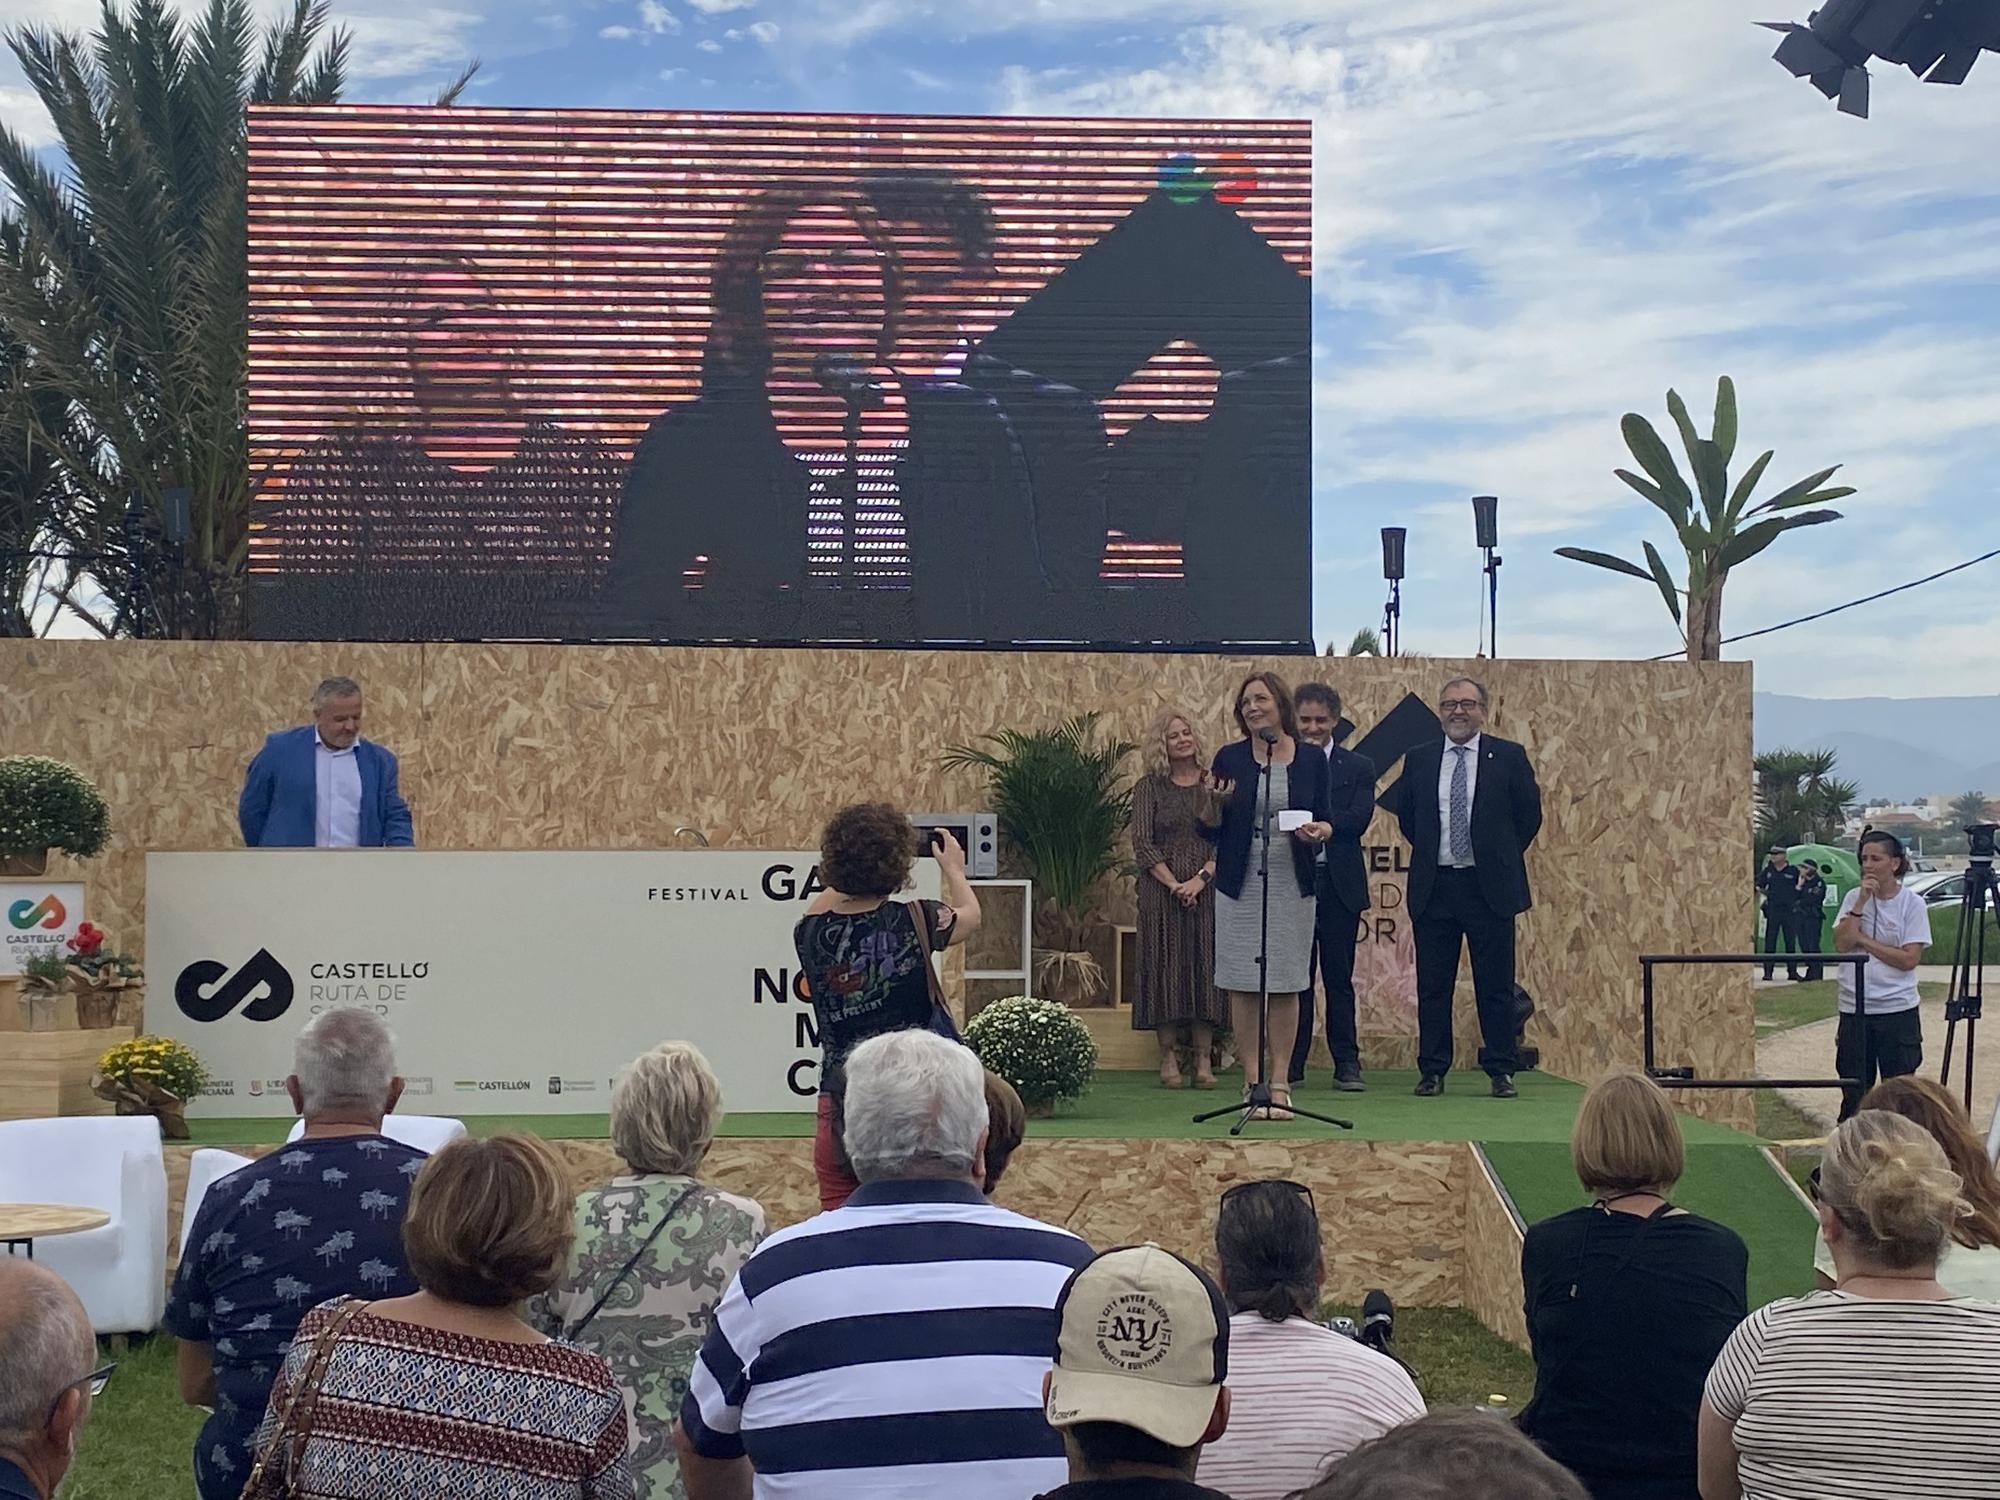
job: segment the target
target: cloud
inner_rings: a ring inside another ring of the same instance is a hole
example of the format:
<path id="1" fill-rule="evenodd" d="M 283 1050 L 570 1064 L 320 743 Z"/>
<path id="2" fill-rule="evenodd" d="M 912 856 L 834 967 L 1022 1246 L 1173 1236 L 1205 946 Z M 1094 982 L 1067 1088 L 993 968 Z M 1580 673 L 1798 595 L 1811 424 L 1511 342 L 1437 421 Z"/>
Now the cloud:
<path id="1" fill-rule="evenodd" d="M 714 15 L 749 8 L 754 4 L 756 0 L 686 0 L 694 9 L 708 15 Z"/>
<path id="2" fill-rule="evenodd" d="M 1440 560 L 1442 598 L 1411 609 L 1412 648 L 1470 650 L 1478 581 L 1467 494 L 1500 493 L 1507 554 L 1501 613 L 1509 650 L 1633 656 L 1672 648 L 1671 624 L 1655 594 L 1549 556 L 1559 542 L 1636 554 L 1639 534 L 1670 543 L 1662 518 L 1609 474 L 1630 461 L 1617 431 L 1618 413 L 1637 409 L 1670 435 L 1663 392 L 1675 385 L 1704 424 L 1717 373 L 1736 377 L 1744 424 L 1737 471 L 1766 446 L 1777 450 L 1765 492 L 1834 461 L 1862 492 L 1841 505 L 1850 520 L 1786 537 L 1730 582 L 1728 629 L 1756 627 L 1970 555 L 1994 528 L 1990 476 L 2000 465 L 2000 324 L 1982 298 L 2000 275 L 2000 203 L 1974 192 L 2000 125 L 2000 93 L 1927 88 L 1879 70 L 1875 120 L 1855 123 L 1785 76 L 1733 0 L 1608 10 L 1587 0 L 1353 0 L 1329 21 L 1323 7 L 1241 0 L 1242 23 L 1185 25 L 1114 70 L 1004 68 L 995 79 L 998 103 L 1017 113 L 1312 119 L 1315 127 L 1316 477 L 1320 636 L 1344 636 L 1375 611 L 1374 526 L 1408 523 L 1412 556 Z M 1892 652 L 1861 644 L 1885 624 L 1864 611 L 1752 643 L 1764 687 L 1893 686 L 1900 692 L 1965 690 L 1960 666 L 1906 655 L 1914 625 L 1888 632 L 1905 649 L 1901 684 L 1889 683 Z M 1094 18 L 1191 16 L 1214 8 L 1170 0 L 1103 0 Z M 1988 587 L 1957 617 L 2000 640 L 2000 592 Z M 1602 616 L 1573 618 L 1579 596 Z"/>
<path id="3" fill-rule="evenodd" d="M 53 123 L 34 91 L 27 86 L 0 85 L 0 123 L 11 129 L 32 149 L 52 144 L 58 139 Z"/>
<path id="4" fill-rule="evenodd" d="M 917 88 L 929 91 L 942 91 L 951 86 L 946 79 L 915 67 L 906 67 L 903 71 L 904 78 Z"/>
<path id="5" fill-rule="evenodd" d="M 665 34 L 681 31 L 683 24 L 679 17 L 658 0 L 639 0 L 638 10 L 640 19 L 646 29 L 655 34 Z"/>
<path id="6" fill-rule="evenodd" d="M 455 71 L 464 66 L 471 54 L 470 37 L 482 18 L 470 11 L 435 6 L 410 8 L 379 14 L 344 9 L 335 20 L 352 35 L 352 51 L 348 71 L 352 80 L 400 79 L 434 72 Z"/>
<path id="7" fill-rule="evenodd" d="M 698 50 L 709 53 L 720 53 L 723 49 L 722 43 L 712 38 L 703 38 L 695 44 Z"/>
<path id="8" fill-rule="evenodd" d="M 780 34 L 780 27 L 775 23 L 765 19 L 751 24 L 746 29 L 748 35 L 763 45 L 768 47 L 776 42 Z"/>
<path id="9" fill-rule="evenodd" d="M 629 40 L 640 34 L 634 28 L 621 24 L 603 26 L 598 32 L 599 38 L 614 40 Z"/>
<path id="10" fill-rule="evenodd" d="M 658 76 L 661 82 L 671 82 L 687 74 L 687 69 L 679 67 L 671 67 L 660 70 Z"/>

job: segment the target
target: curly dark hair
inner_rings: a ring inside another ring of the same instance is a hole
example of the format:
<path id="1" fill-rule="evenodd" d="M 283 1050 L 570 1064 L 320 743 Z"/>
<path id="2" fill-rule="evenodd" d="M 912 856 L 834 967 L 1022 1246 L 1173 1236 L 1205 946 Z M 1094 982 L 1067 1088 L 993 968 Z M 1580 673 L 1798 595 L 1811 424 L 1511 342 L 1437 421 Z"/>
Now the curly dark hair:
<path id="1" fill-rule="evenodd" d="M 824 885 L 847 896 L 890 896 L 907 886 L 918 851 L 918 833 L 906 814 L 893 805 L 882 801 L 849 805 L 836 812 L 825 825 L 820 848 L 820 874 Z"/>

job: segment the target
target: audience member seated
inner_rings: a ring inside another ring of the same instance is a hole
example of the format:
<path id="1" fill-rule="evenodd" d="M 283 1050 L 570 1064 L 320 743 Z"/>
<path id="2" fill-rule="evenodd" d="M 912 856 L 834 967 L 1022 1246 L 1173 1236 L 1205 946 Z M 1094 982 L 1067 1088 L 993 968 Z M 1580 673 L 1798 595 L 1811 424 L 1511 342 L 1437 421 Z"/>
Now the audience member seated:
<path id="1" fill-rule="evenodd" d="M 1476 1409 L 1458 1408 L 1437 1411 L 1399 1427 L 1355 1450 L 1299 1500 L 1589 1500 L 1581 1482 L 1496 1415 Z"/>
<path id="2" fill-rule="evenodd" d="M 579 1197 L 573 1215 L 574 1244 L 561 1282 L 534 1306 L 531 1321 L 544 1332 L 604 1356 L 623 1391 L 634 1438 L 633 1472 L 639 1500 L 676 1500 L 684 1494 L 670 1431 L 687 1391 L 688 1374 L 724 1290 L 765 1232 L 765 1215 L 757 1203 L 702 1184 L 695 1178 L 724 1112 L 720 1085 L 700 1050 L 684 1042 L 668 1042 L 636 1058 L 618 1081 L 610 1101 L 610 1137 L 630 1171 Z"/>
<path id="3" fill-rule="evenodd" d="M 96 1346 L 89 1316 L 73 1290 L 58 1275 L 26 1258 L 0 1257 L 0 1497 L 52 1500 L 75 1455 L 78 1439 L 112 1367 L 96 1368 Z"/>
<path id="4" fill-rule="evenodd" d="M 1993 1396 L 2000 1365 L 2000 1306 L 1957 1296 L 1937 1279 L 1938 1263 L 1968 1206 L 1942 1148 L 1922 1126 L 1883 1110 L 1861 1110 L 1839 1127 L 1825 1148 L 1818 1188 L 1820 1224 L 1836 1266 L 1837 1290 L 1773 1302 L 1751 1314 L 1728 1340 L 1708 1379 L 1701 1415 L 1700 1470 L 1702 1500 L 1816 1500 L 1836 1496 L 1898 1497 L 1902 1500 L 1964 1500 L 1995 1495 L 2000 1468 L 2000 1428 Z"/>
<path id="5" fill-rule="evenodd" d="M 1228 1307 L 1231 1405 L 1228 1432 L 1215 1441 L 1203 1459 L 1203 1478 L 1238 1500 L 1277 1500 L 1310 1485 L 1334 1462 L 1362 1443 L 1425 1413 L 1424 1402 L 1409 1374 L 1397 1362 L 1315 1321 L 1325 1275 L 1320 1226 L 1309 1189 L 1293 1181 L 1269 1180 L 1237 1184 L 1222 1195 L 1216 1226 L 1217 1266 Z"/>
<path id="6" fill-rule="evenodd" d="M 291 1476 L 293 1500 L 437 1500 L 461 1496 L 506 1496 L 510 1500 L 631 1500 L 635 1493 L 627 1456 L 629 1431 L 624 1400 L 603 1357 L 545 1338 L 520 1318 L 521 1304 L 553 1286 L 570 1251 L 572 1196 L 560 1159 L 537 1137 L 506 1134 L 456 1140 L 436 1153 L 417 1177 L 404 1227 L 409 1266 L 421 1290 L 374 1303 L 338 1298 L 307 1315 L 275 1385 L 259 1444 L 281 1462 L 296 1444 L 300 1456 Z M 315 1399 L 293 1412 L 293 1394 L 312 1387 L 314 1363 L 322 1366 Z"/>
<path id="7" fill-rule="evenodd" d="M 276 1374 L 304 1314 L 321 1302 L 345 1294 L 392 1296 L 416 1289 L 405 1268 L 401 1226 L 412 1183 L 426 1155 L 382 1135 L 382 1122 L 402 1093 L 390 1031 L 374 1011 L 345 1007 L 321 1012 L 298 1036 L 287 1093 L 306 1123 L 302 1138 L 213 1183 L 200 1205 L 169 1295 L 163 1325 L 178 1338 L 178 1385 L 184 1402 L 213 1408 L 196 1441 L 194 1469 L 201 1500 L 238 1500 L 250 1471 L 257 1430 Z"/>
<path id="8" fill-rule="evenodd" d="M 1526 1321 L 1536 1365 L 1535 1395 L 1519 1416 L 1519 1428 L 1580 1479 L 1596 1500 L 1695 1500 L 1697 1419 L 1707 1370 L 1747 1310 L 1747 1249 L 1736 1232 L 1673 1206 L 1668 1197 L 1684 1170 L 1685 1148 L 1678 1120 L 1659 1085 L 1636 1073 L 1608 1076 L 1586 1094 L 1572 1129 L 1572 1158 L 1578 1180 L 1594 1201 L 1529 1228 L 1521 1260 Z"/>
<path id="9" fill-rule="evenodd" d="M 1906 1074 L 1878 1083 L 1861 1101 L 1859 1108 L 1886 1110 L 1910 1120 L 1931 1134 L 1962 1181 L 1961 1193 L 1972 1210 L 1958 1221 L 1939 1261 L 1936 1280 L 1959 1295 L 2000 1302 L 2000 1178 L 1959 1098 L 1935 1080 Z M 1835 1265 L 1823 1234 L 1816 1236 L 1814 1262 L 1817 1282 L 1824 1291 L 1835 1287 Z"/>
<path id="10" fill-rule="evenodd" d="M 931 1029 L 956 1038 L 955 1025 L 939 1003 L 931 954 L 962 942 L 980 926 L 980 906 L 966 876 L 963 849 L 948 835 L 921 852 L 918 833 L 906 814 L 886 803 L 863 803 L 840 809 L 823 829 L 819 873 L 826 886 L 794 928 L 794 944 L 813 1006 L 822 1051 L 814 1161 L 822 1209 L 839 1208 L 858 1183 L 840 1151 L 843 1066 L 848 1052 L 867 1038 L 901 1029 Z M 919 852 L 934 854 L 944 901 L 893 899 L 910 885 Z"/>
<path id="11" fill-rule="evenodd" d="M 1014 1087 L 1001 1075 L 988 1070 L 985 1074 L 985 1095 L 988 1111 L 988 1131 L 983 1157 L 984 1174 L 983 1189 L 986 1196 L 992 1198 L 1013 1154 L 1025 1139 L 1026 1118 L 1024 1105 Z"/>
<path id="12" fill-rule="evenodd" d="M 1056 1336 L 1055 1303 L 1070 1274 L 1091 1255 L 1077 1236 L 994 1206 L 982 1195 L 987 1119 L 982 1067 L 969 1048 L 924 1030 L 903 1030 L 865 1040 L 846 1058 L 845 1151 L 861 1184 L 843 1206 L 771 1235 L 750 1257 L 722 1300 L 691 1377 L 676 1434 L 690 1500 L 755 1495 L 760 1500 L 820 1500 L 833 1496 L 1019 1500 L 1062 1482 L 1062 1444 L 1043 1418 L 1040 1386 Z"/>
<path id="13" fill-rule="evenodd" d="M 1223 1436 L 1231 1417 L 1230 1352 L 1232 1332 L 1219 1287 L 1198 1268 L 1151 1243 L 1107 1251 L 1077 1271 L 1063 1289 L 1057 1305 L 1058 1333 L 1054 1366 L 1043 1377 L 1046 1420 L 1062 1434 L 1070 1481 L 1037 1500 L 1230 1500 L 1225 1493 L 1194 1482 L 1203 1448 Z"/>

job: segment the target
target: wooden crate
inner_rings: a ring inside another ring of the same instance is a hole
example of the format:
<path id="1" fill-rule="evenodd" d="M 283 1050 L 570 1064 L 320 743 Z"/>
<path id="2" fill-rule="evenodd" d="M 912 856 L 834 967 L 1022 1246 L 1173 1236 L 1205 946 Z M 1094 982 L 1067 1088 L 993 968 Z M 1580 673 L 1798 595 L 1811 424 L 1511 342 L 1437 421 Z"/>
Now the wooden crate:
<path id="1" fill-rule="evenodd" d="M 131 1027 L 101 1029 L 11 1033 L 0 1053 L 0 1119 L 112 1114 L 112 1104 L 93 1095 L 88 1084 L 99 1058 L 112 1046 L 132 1039 L 136 1033 Z"/>

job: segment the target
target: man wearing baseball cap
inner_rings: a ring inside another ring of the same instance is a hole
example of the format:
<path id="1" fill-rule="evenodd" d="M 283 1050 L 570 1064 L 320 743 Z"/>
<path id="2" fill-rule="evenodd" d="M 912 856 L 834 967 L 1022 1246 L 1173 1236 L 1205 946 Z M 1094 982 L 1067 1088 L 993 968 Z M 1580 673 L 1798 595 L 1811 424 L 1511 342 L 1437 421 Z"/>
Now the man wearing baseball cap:
<path id="1" fill-rule="evenodd" d="M 1062 1434 L 1071 1482 L 1037 1500 L 1227 1500 L 1227 1496 L 1194 1483 L 1200 1448 L 1224 1434 L 1228 1419 L 1227 1362 L 1228 1315 L 1221 1291 L 1203 1271 L 1154 1243 L 1105 1251 L 1072 1273 L 1057 1302 L 1058 1342 L 1055 1365 L 1044 1380 L 1046 1420 Z"/>

